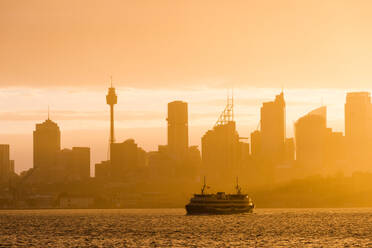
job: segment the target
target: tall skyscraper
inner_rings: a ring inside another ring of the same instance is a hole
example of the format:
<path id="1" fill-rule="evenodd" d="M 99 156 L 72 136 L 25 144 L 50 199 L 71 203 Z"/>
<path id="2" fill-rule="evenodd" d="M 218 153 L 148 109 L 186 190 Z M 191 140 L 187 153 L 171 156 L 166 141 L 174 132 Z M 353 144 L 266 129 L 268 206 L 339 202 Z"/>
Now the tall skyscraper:
<path id="1" fill-rule="evenodd" d="M 215 126 L 212 130 L 207 131 L 202 138 L 202 161 L 204 170 L 204 174 L 213 181 L 231 180 L 233 178 L 227 178 L 230 176 L 237 175 L 237 170 L 239 166 L 240 157 L 241 153 L 241 145 L 239 141 L 239 135 L 236 129 L 236 125 L 234 121 L 231 121 L 225 124 Z"/>
<path id="2" fill-rule="evenodd" d="M 186 102 L 178 101 L 174 101 L 169 103 L 168 104 L 168 115 L 167 119 L 168 125 L 168 147 L 170 155 L 176 159 L 183 159 L 187 153 L 189 145 L 188 128 L 188 106 Z"/>
<path id="3" fill-rule="evenodd" d="M 33 134 L 33 149 L 34 157 L 33 155 L 34 164 L 34 168 L 47 168 L 55 165 L 55 162 L 57 154 L 60 150 L 60 130 L 57 124 L 49 119 L 40 124 L 36 124 L 36 128 Z"/>
<path id="4" fill-rule="evenodd" d="M 242 148 L 244 149 L 244 153 L 249 152 L 249 148 L 248 144 L 242 144 L 238 133 L 236 129 L 236 124 L 233 118 L 233 99 L 228 98 L 227 104 L 224 111 L 221 114 L 218 120 L 212 130 L 208 130 L 202 137 L 202 162 L 204 171 L 203 174 L 211 181 L 217 184 L 218 183 L 230 182 L 239 172 L 240 165 L 242 158 Z"/>
<path id="5" fill-rule="evenodd" d="M 327 107 L 323 106 L 312 111 L 307 114 L 296 121 L 295 126 L 296 152 L 296 158 L 299 165 L 303 168 L 306 173 L 315 174 L 321 173 L 325 170 L 326 154 L 326 137 L 327 133 L 326 118 L 326 108 Z"/>
<path id="6" fill-rule="evenodd" d="M 371 110 L 371 97 L 369 92 L 350 92 L 352 93 L 347 93 L 345 107 L 345 136 L 351 141 L 356 141 L 358 142 L 366 138 L 367 129 L 369 129 L 368 122 L 370 118 Z"/>
<path id="7" fill-rule="evenodd" d="M 345 109 L 345 135 L 349 157 L 349 164 L 353 164 L 355 170 L 371 170 L 372 168 L 370 161 L 371 157 L 372 141 L 372 112 L 371 97 L 369 92 L 352 92 L 347 94 L 346 98 Z"/>
<path id="8" fill-rule="evenodd" d="M 264 154 L 265 160 L 268 164 L 276 165 L 281 162 L 282 162 L 285 156 L 285 150 L 286 128 L 286 115 L 284 95 L 282 91 L 280 94 L 276 96 L 275 100 L 270 102 L 264 102 L 261 108 L 261 118 L 260 122 L 261 132 L 261 153 Z"/>

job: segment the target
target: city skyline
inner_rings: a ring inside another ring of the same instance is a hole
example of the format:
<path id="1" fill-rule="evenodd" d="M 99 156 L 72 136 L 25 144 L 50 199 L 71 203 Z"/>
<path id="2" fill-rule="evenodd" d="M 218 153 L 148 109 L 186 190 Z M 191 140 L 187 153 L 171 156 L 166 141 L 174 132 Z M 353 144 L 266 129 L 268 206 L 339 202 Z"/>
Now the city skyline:
<path id="1" fill-rule="evenodd" d="M 86 105 L 77 102 L 80 93 L 76 91 L 69 95 L 64 89 L 57 89 L 59 99 L 64 98 L 72 99 L 72 102 L 64 102 L 70 109 L 75 106 L 82 111 L 62 110 L 51 108 L 51 119 L 58 122 L 64 134 L 62 141 L 62 147 L 68 147 L 84 145 L 92 148 L 92 162 L 98 162 L 106 158 L 107 150 L 107 144 L 102 144 L 102 140 L 108 140 L 107 124 L 108 116 L 107 105 L 102 101 L 96 99 L 97 95 L 93 94 Z M 154 106 L 149 108 L 145 100 L 151 100 L 151 94 L 145 91 L 139 92 L 132 89 L 117 89 L 120 98 L 116 111 L 116 130 L 120 139 L 134 138 L 146 151 L 155 150 L 158 144 L 166 144 L 166 110 L 164 106 L 167 100 L 172 101 L 176 98 L 170 93 L 160 104 L 155 97 Z M 287 106 L 287 137 L 293 137 L 293 123 L 299 118 L 314 108 L 319 107 L 322 103 L 328 106 L 328 126 L 337 131 L 344 131 L 343 106 L 346 96 L 346 91 L 329 89 L 313 90 L 285 89 Z M 226 89 L 212 91 L 210 95 L 206 95 L 207 90 L 180 92 L 174 92 L 187 99 L 189 104 L 190 124 L 190 145 L 200 145 L 200 138 L 216 119 L 226 100 Z M 24 139 L 32 141 L 28 133 L 35 123 L 47 119 L 47 110 L 35 112 L 31 109 L 29 115 L 27 111 L 19 113 L 18 120 L 16 110 L 9 119 L 3 118 L 3 123 L 16 126 L 22 124 L 22 131 L 12 134 L 11 129 L 7 128 L 0 132 L 0 137 L 12 145 L 11 154 L 18 161 L 16 171 L 30 168 L 31 164 L 27 160 L 32 159 L 31 148 L 25 145 Z M 252 88 L 250 89 L 235 89 L 235 108 L 238 132 L 243 136 L 249 137 L 251 132 L 255 130 L 259 121 L 259 109 L 262 103 L 270 100 L 272 96 L 282 89 L 266 89 Z M 127 105 L 134 99 L 141 100 L 140 92 L 144 100 L 143 104 Z M 132 106 L 141 109 L 134 115 L 135 111 L 129 111 Z M 332 91 L 336 93 L 330 98 L 323 97 Z M 87 110 L 83 108 L 98 108 L 102 112 Z M 74 141 L 72 138 L 83 134 L 78 142 Z M 88 137 L 90 132 L 94 132 L 96 137 Z M 34 104 L 41 106 L 41 101 Z M 57 105 L 60 109 L 64 104 Z M 22 152 L 22 157 L 16 156 Z M 42 96 L 40 91 L 37 96 Z M 52 102 L 58 102 L 56 98 Z M 96 122 L 101 125 L 95 126 Z M 29 100 L 36 100 L 31 97 Z M 260 97 L 256 97 L 259 92 Z M 102 116 L 97 117 L 97 113 Z M 93 127 L 84 128 L 91 125 Z M 17 142 L 17 138 L 22 140 Z"/>
<path id="2" fill-rule="evenodd" d="M 309 111 L 323 104 L 328 106 L 328 125 L 334 130 L 344 132 L 343 105 L 347 91 L 372 91 L 370 84 L 372 80 L 370 55 L 372 38 L 369 27 L 372 21 L 368 10 L 372 7 L 372 3 L 364 1 L 291 1 L 269 2 L 236 1 L 233 5 L 226 1 L 164 1 L 160 3 L 106 0 L 104 4 L 87 1 L 43 2 L 32 0 L 22 3 L 6 0 L 0 2 L 0 32 L 1 38 L 0 57 L 0 117 L 3 127 L 0 131 L 0 139 L 12 145 L 11 154 L 17 161 L 17 170 L 30 168 L 33 125 L 46 119 L 46 106 L 51 105 L 51 118 L 57 121 L 65 136 L 61 141 L 62 147 L 78 146 L 74 138 L 79 137 L 79 142 L 92 148 L 92 162 L 102 161 L 107 155 L 107 146 L 100 143 L 108 137 L 106 121 L 108 116 L 106 105 L 102 104 L 101 93 L 107 90 L 109 76 L 113 75 L 113 82 L 122 97 L 116 107 L 116 136 L 121 139 L 134 138 L 139 145 L 148 151 L 156 149 L 158 144 L 166 144 L 166 112 L 164 106 L 175 99 L 189 102 L 189 140 L 191 145 L 201 145 L 200 137 L 212 126 L 225 102 L 226 88 L 235 87 L 237 129 L 242 136 L 249 137 L 259 122 L 259 109 L 262 102 L 268 101 L 284 87 L 286 93 L 287 109 L 287 134 L 292 138 L 294 122 Z"/>
<path id="3" fill-rule="evenodd" d="M 361 0 L 44 0 L 0 0 L 0 246 L 11 247 L 187 247 L 338 247 L 371 246 L 372 214 L 372 14 L 372 1 Z"/>

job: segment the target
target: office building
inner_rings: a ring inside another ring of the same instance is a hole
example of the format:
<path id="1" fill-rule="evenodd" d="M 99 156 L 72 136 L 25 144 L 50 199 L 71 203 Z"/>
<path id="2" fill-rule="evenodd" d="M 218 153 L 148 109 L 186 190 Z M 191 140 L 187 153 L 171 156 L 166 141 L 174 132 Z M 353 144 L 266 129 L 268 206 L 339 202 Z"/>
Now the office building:
<path id="1" fill-rule="evenodd" d="M 222 125 L 216 125 L 213 129 L 208 131 L 203 135 L 202 140 L 202 161 L 204 170 L 206 175 L 213 180 L 222 180 L 230 175 L 234 175 L 239 166 L 238 163 L 240 159 L 240 150 L 241 148 L 239 140 L 239 136 L 236 130 L 236 123 L 232 121 Z"/>
<path id="2" fill-rule="evenodd" d="M 54 177 L 54 181 L 62 181 L 66 180 L 73 181 L 80 181 L 88 179 L 90 176 L 90 148 L 86 147 L 74 147 L 71 149 L 63 149 L 57 153 L 56 160 L 56 164 L 53 169 L 55 176 L 51 176 Z"/>
<path id="3" fill-rule="evenodd" d="M 174 101 L 169 103 L 168 104 L 168 114 L 167 118 L 168 126 L 168 147 L 170 155 L 177 160 L 184 159 L 187 153 L 189 145 L 188 134 L 188 106 L 186 102 L 178 101 Z"/>
<path id="4" fill-rule="evenodd" d="M 261 150 L 260 152 L 265 155 L 263 158 L 265 163 L 270 165 L 275 166 L 283 162 L 285 155 L 286 124 L 286 115 L 284 95 L 282 91 L 282 93 L 276 96 L 274 101 L 268 102 L 264 102 L 261 108 L 260 133 Z"/>
<path id="5" fill-rule="evenodd" d="M 326 113 L 326 108 L 327 107 L 323 106 L 312 111 L 307 114 L 296 121 L 295 125 L 296 157 L 297 162 L 303 169 L 304 173 L 309 174 L 323 174 L 325 167 L 326 155 L 325 151 L 326 147 L 326 139 L 327 131 L 326 120 L 327 122 Z"/>
<path id="6" fill-rule="evenodd" d="M 36 124 L 36 128 L 33 134 L 33 162 L 34 160 L 33 167 L 36 168 L 50 168 L 54 166 L 57 154 L 60 150 L 60 130 L 57 124 L 49 119 L 40 124 Z"/>
<path id="7" fill-rule="evenodd" d="M 371 149 L 372 151 L 372 112 L 371 97 L 369 92 L 352 92 L 347 94 L 345 106 L 345 136 L 347 145 L 348 159 L 348 163 L 353 165 L 353 171 L 368 171 L 372 170 L 372 166 L 371 162 L 372 156 Z"/>
<path id="8" fill-rule="evenodd" d="M 118 179 L 123 179 L 123 176 L 130 171 L 144 166 L 146 162 L 146 152 L 141 148 L 137 145 L 133 139 L 129 139 L 121 143 L 115 143 L 111 144 L 110 154 L 111 160 L 110 170 L 110 175 Z"/>
<path id="9" fill-rule="evenodd" d="M 257 130 L 251 133 L 251 155 L 254 160 L 258 160 L 260 158 L 261 154 L 261 147 L 262 149 L 261 140 L 261 132 Z"/>

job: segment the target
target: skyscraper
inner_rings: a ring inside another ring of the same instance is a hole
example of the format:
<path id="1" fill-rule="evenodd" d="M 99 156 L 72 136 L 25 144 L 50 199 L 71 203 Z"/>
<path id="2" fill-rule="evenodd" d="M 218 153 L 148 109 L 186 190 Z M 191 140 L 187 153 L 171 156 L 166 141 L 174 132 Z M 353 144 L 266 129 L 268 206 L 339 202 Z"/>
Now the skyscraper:
<path id="1" fill-rule="evenodd" d="M 208 181 L 211 179 L 212 182 L 220 184 L 220 183 L 229 182 L 239 173 L 242 157 L 242 152 L 247 153 L 249 152 L 249 146 L 240 142 L 240 138 L 236 128 L 236 124 L 233 118 L 233 99 L 228 98 L 226 106 L 212 130 L 208 130 L 202 137 L 202 162 L 204 171 L 203 174 L 209 178 Z"/>
<path id="2" fill-rule="evenodd" d="M 187 153 L 189 145 L 188 136 L 188 107 L 186 102 L 178 101 L 174 101 L 169 103 L 168 104 L 168 115 L 167 119 L 168 125 L 168 147 L 170 155 L 176 159 L 183 159 Z"/>
<path id="3" fill-rule="evenodd" d="M 297 161 L 307 173 L 315 174 L 323 172 L 325 167 L 326 157 L 326 137 L 327 133 L 326 118 L 326 108 L 327 107 L 323 106 L 312 111 L 307 114 L 296 121 L 295 126 L 296 152 L 296 157 Z"/>
<path id="4" fill-rule="evenodd" d="M 352 92 L 347 94 L 346 98 L 345 109 L 345 136 L 347 144 L 349 163 L 353 165 L 355 170 L 368 170 L 372 169 L 372 166 L 369 166 L 371 157 L 372 141 L 372 112 L 371 97 L 369 92 Z"/>
<path id="5" fill-rule="evenodd" d="M 265 155 L 265 162 L 270 164 L 275 165 L 283 161 L 285 154 L 286 124 L 286 116 L 284 95 L 282 91 L 280 94 L 276 96 L 274 101 L 268 102 L 264 102 L 261 108 L 261 117 L 260 124 L 261 130 L 260 134 L 261 140 L 261 153 Z"/>
<path id="6" fill-rule="evenodd" d="M 236 125 L 234 121 L 231 121 L 225 124 L 215 126 L 212 130 L 207 131 L 202 138 L 202 160 L 205 175 L 213 181 L 231 180 L 230 176 L 236 175 L 237 170 L 239 166 L 240 157 L 241 153 L 241 145 L 239 139 L 239 135 L 236 129 Z"/>
<path id="7" fill-rule="evenodd" d="M 34 168 L 45 168 L 50 167 L 55 165 L 56 154 L 60 151 L 60 130 L 57 124 L 48 118 L 44 123 L 36 124 L 36 128 L 33 134 L 33 149 L 34 157 L 33 155 L 34 164 Z"/>

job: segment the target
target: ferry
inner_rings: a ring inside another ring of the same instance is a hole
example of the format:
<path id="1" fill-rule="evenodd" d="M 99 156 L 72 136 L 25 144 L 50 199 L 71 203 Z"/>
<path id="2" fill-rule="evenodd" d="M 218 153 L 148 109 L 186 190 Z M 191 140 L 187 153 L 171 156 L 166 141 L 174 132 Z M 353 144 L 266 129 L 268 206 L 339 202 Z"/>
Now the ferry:
<path id="1" fill-rule="evenodd" d="M 204 182 L 203 186 L 201 190 L 201 194 L 196 194 L 191 198 L 189 203 L 185 207 L 188 215 L 203 214 L 227 214 L 248 213 L 252 213 L 254 208 L 254 204 L 251 198 L 246 194 L 242 193 L 237 180 L 236 190 L 236 194 L 225 194 L 225 192 L 218 192 L 215 194 L 206 194 L 205 191 L 207 188 L 204 177 Z"/>

